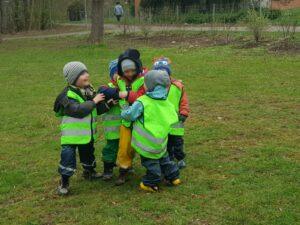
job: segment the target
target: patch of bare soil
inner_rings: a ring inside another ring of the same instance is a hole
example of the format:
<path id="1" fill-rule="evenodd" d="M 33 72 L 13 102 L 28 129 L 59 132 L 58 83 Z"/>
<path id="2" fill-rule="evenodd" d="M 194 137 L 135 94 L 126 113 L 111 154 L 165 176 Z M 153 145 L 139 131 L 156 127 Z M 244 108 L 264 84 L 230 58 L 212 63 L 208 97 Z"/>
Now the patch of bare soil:
<path id="1" fill-rule="evenodd" d="M 279 53 L 299 54 L 300 54 L 300 42 L 297 42 L 289 40 L 281 40 L 283 41 L 276 42 L 272 44 L 269 48 L 269 50 L 270 52 Z"/>
<path id="2" fill-rule="evenodd" d="M 242 49 L 248 49 L 260 47 L 264 47 L 267 48 L 270 53 L 278 53 L 295 54 L 299 54 L 300 52 L 300 42 L 298 42 L 291 40 L 280 40 L 278 41 L 270 39 L 266 39 L 259 42 L 253 42 L 255 41 L 248 39 L 242 38 L 240 39 L 236 39 L 233 43 L 234 47 Z"/>
<path id="3" fill-rule="evenodd" d="M 153 35 L 147 37 L 140 35 L 118 35 L 114 37 L 118 43 L 122 43 L 130 45 L 134 44 L 135 45 L 148 45 L 152 47 L 166 48 L 167 47 L 183 46 L 202 47 L 206 47 L 218 45 L 222 45 L 229 44 L 225 37 L 220 36 L 216 36 L 200 35 L 202 34 L 196 35 L 173 34 L 159 34 Z"/>

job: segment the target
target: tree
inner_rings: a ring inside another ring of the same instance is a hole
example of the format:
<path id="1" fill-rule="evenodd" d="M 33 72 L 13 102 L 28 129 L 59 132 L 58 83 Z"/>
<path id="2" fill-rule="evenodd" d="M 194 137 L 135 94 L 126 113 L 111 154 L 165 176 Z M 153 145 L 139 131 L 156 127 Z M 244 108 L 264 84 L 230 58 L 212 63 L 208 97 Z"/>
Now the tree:
<path id="1" fill-rule="evenodd" d="M 92 0 L 92 4 L 91 21 L 91 32 L 89 40 L 90 38 L 91 43 L 96 44 L 98 44 L 103 41 L 104 33 L 104 13 L 103 15 L 104 0 Z"/>

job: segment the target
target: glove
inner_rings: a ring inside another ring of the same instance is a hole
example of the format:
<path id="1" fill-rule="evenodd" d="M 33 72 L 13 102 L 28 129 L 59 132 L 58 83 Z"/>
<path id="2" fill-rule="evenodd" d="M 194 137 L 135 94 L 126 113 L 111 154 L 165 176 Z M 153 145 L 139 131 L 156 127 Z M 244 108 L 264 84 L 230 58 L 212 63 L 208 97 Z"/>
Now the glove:
<path id="1" fill-rule="evenodd" d="M 188 116 L 182 115 L 180 113 L 179 117 L 179 121 L 181 121 L 183 123 L 186 121 L 187 117 Z"/>
<path id="2" fill-rule="evenodd" d="M 108 100 L 112 99 L 117 100 L 119 100 L 119 92 L 117 88 L 110 88 L 105 86 L 101 86 L 98 91 L 98 93 L 101 93 L 105 95 L 105 99 Z"/>

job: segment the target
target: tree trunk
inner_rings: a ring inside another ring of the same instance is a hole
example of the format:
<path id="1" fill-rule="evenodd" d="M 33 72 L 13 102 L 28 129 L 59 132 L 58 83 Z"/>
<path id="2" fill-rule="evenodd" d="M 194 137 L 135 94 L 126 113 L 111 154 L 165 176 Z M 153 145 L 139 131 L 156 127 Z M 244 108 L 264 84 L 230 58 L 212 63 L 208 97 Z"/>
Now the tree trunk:
<path id="1" fill-rule="evenodd" d="M 103 14 L 104 0 L 92 0 L 92 4 L 91 21 L 92 25 L 91 26 L 91 32 L 89 40 L 90 38 L 91 43 L 96 44 L 98 44 L 103 41 L 104 31 L 104 16 Z"/>
<path id="2" fill-rule="evenodd" d="M 30 17 L 29 21 L 28 30 L 31 30 L 32 28 L 32 26 L 34 22 L 34 15 L 35 1 L 33 0 L 31 1 L 30 12 L 30 16 L 28 17 Z"/>

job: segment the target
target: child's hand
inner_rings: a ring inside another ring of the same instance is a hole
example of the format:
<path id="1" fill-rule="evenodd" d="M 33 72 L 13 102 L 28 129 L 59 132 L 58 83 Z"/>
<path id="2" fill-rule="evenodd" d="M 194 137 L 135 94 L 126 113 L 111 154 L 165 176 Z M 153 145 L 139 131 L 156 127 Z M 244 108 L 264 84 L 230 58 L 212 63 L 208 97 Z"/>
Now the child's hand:
<path id="1" fill-rule="evenodd" d="M 94 98 L 93 100 L 95 104 L 97 104 L 102 101 L 105 100 L 105 96 L 102 94 L 97 94 Z"/>
<path id="2" fill-rule="evenodd" d="M 128 92 L 126 91 L 123 91 L 119 92 L 119 98 L 123 99 L 127 97 L 128 96 Z"/>

